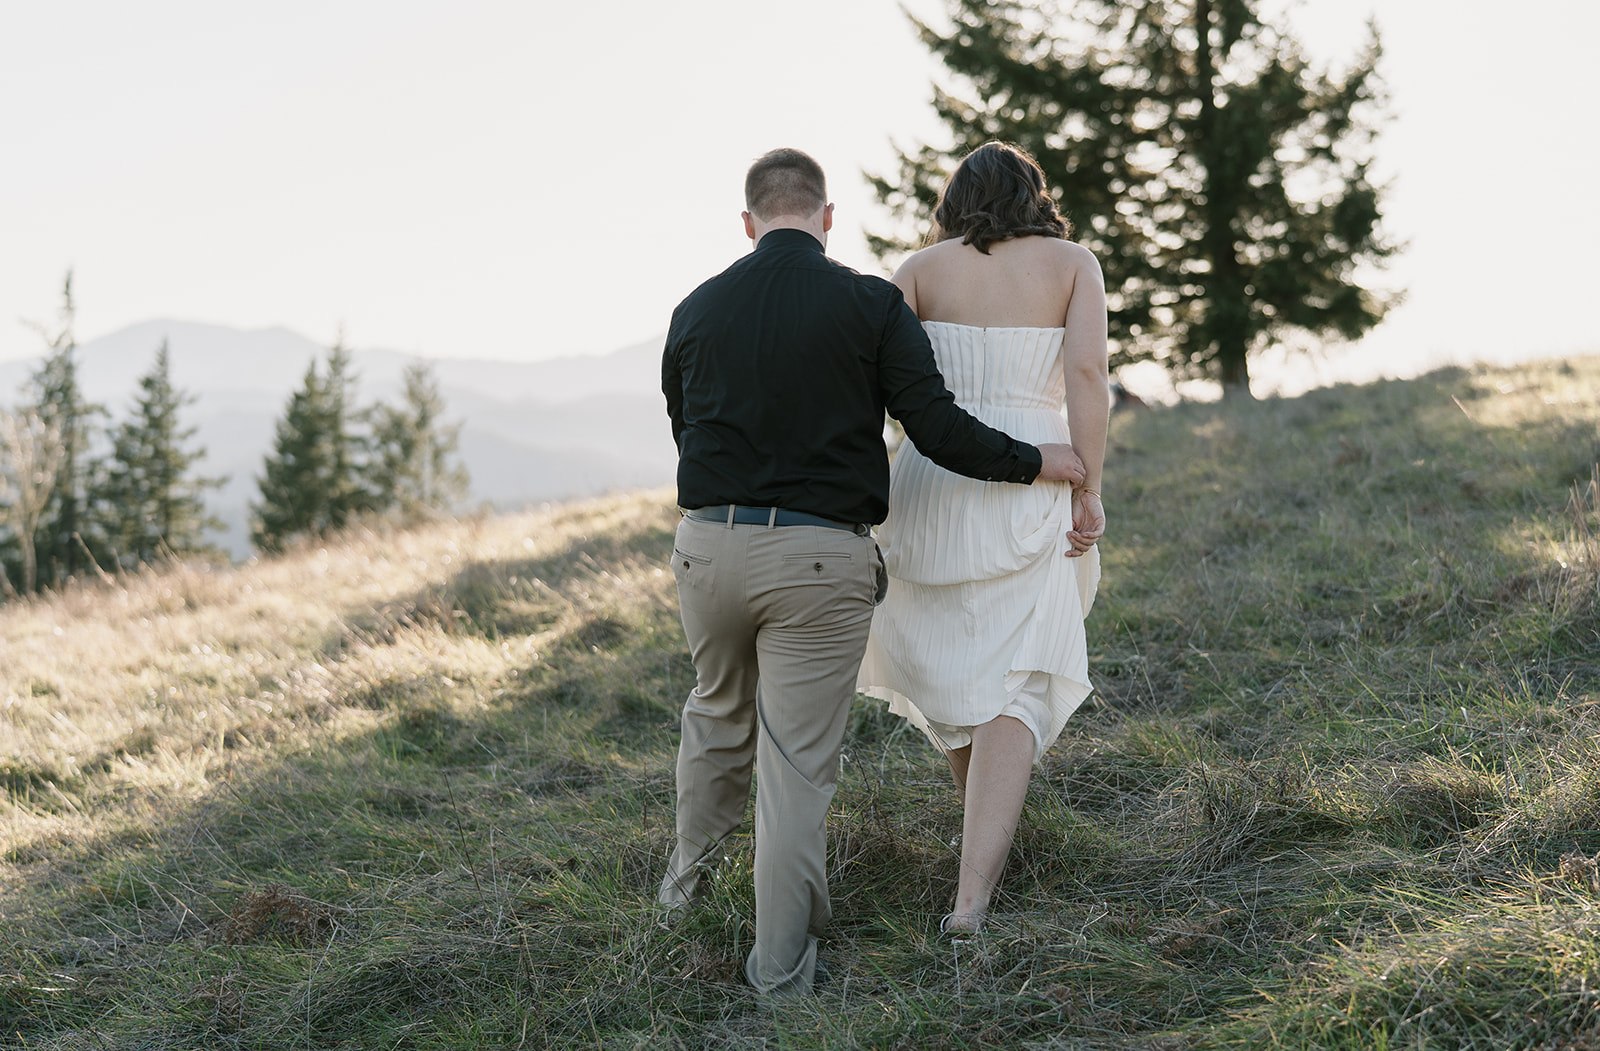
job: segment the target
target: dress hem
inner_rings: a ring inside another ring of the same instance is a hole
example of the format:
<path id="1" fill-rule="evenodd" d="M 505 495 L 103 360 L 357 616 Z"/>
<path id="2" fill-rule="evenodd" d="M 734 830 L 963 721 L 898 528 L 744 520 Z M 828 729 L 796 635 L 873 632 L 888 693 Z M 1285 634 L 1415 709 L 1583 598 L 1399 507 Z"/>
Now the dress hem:
<path id="1" fill-rule="evenodd" d="M 1070 718 L 1082 705 L 1093 691 L 1092 684 L 1069 676 L 1046 672 L 1050 677 L 1052 687 L 1046 707 L 1050 717 L 1050 730 L 1042 737 L 1035 735 L 1033 765 L 1040 765 L 1045 753 L 1056 743 Z M 971 743 L 970 730 L 980 722 L 964 727 L 941 723 L 963 733 L 967 739 L 953 744 L 941 734 L 934 724 L 909 697 L 893 687 L 881 683 L 858 684 L 856 692 L 887 705 L 890 712 L 904 719 L 919 730 L 940 752 L 958 749 Z M 1058 691 L 1054 685 L 1059 681 L 1070 685 L 1070 689 Z M 1056 699 L 1064 695 L 1069 696 L 1078 693 L 1076 701 Z M 997 711 L 993 719 L 1005 713 Z"/>

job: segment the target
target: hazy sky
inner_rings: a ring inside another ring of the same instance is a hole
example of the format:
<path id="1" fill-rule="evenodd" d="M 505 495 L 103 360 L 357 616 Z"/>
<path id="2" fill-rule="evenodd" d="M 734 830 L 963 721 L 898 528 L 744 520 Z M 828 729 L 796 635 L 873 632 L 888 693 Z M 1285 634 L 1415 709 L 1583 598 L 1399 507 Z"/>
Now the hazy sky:
<path id="1" fill-rule="evenodd" d="M 81 341 L 157 316 L 252 327 L 284 325 L 323 341 L 343 326 L 352 345 L 444 355 L 524 359 L 608 351 L 657 336 L 683 294 L 749 248 L 738 223 L 744 167 L 773 145 L 799 145 L 824 163 L 838 217 L 829 253 L 861 270 L 876 271 L 859 229 L 884 224 L 859 171 L 888 168 L 891 143 L 941 137 L 927 101 L 936 70 L 893 0 L 607 0 L 276 0 L 270 5 L 191 0 L 53 0 L 0 7 L 0 360 L 39 353 L 40 337 L 21 321 L 52 321 L 64 272 L 74 269 Z M 1449 357 L 1600 350 L 1592 316 L 1600 226 L 1595 197 L 1593 40 L 1600 38 L 1600 3 L 1589 1 L 1302 0 L 1288 15 L 1316 59 L 1349 58 L 1376 11 L 1396 115 L 1378 148 L 1390 179 L 1389 230 L 1411 246 L 1383 280 L 1409 290 L 1409 302 L 1348 358 L 1410 371 Z M 912 9 L 938 17 L 939 0 L 912 0 Z"/>

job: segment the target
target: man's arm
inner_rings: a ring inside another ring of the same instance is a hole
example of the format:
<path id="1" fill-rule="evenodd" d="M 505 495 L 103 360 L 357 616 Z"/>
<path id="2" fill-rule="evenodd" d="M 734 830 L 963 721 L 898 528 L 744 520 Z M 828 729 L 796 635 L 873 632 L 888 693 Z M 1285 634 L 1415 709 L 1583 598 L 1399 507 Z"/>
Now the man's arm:
<path id="1" fill-rule="evenodd" d="M 1040 481 L 1067 482 L 1074 486 L 1082 485 L 1086 477 L 1086 466 L 1071 444 L 1062 443 L 1049 443 L 1036 446 L 1042 457 L 1042 466 L 1035 480 Z"/>
<path id="2" fill-rule="evenodd" d="M 672 434 L 675 443 L 681 451 L 681 435 L 684 428 L 683 409 L 683 392 L 681 368 L 674 350 L 674 341 L 670 331 L 664 347 L 662 362 L 662 389 L 667 405 L 667 411 L 671 421 Z"/>

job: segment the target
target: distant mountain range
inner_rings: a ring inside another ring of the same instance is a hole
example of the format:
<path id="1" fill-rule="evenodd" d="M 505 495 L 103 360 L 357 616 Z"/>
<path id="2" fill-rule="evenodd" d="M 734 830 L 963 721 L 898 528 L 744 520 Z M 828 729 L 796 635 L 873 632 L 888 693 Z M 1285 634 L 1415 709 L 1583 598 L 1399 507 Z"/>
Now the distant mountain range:
<path id="1" fill-rule="evenodd" d="M 650 341 L 603 356 L 574 356 L 527 363 L 456 359 L 426 359 L 387 350 L 352 351 L 357 403 L 399 402 L 404 368 L 419 361 L 429 364 L 447 406 L 446 420 L 463 422 L 459 452 L 473 479 L 469 504 L 507 508 L 673 482 L 676 457 L 660 388 L 660 341 Z M 222 326 L 167 320 L 136 324 L 78 347 L 79 378 L 86 398 L 105 407 L 115 422 L 128 417 L 140 376 L 148 371 L 163 340 L 168 343 L 173 384 L 198 399 L 181 414 L 184 423 L 199 428 L 193 441 L 207 450 L 197 469 L 205 475 L 229 475 L 228 485 L 211 496 L 212 509 L 229 527 L 218 542 L 238 558 L 248 553 L 248 504 L 257 497 L 257 478 L 290 394 L 302 384 L 308 364 L 325 356 L 326 347 L 285 328 L 245 331 Z M 0 362 L 0 405 L 12 406 L 40 359 Z"/>

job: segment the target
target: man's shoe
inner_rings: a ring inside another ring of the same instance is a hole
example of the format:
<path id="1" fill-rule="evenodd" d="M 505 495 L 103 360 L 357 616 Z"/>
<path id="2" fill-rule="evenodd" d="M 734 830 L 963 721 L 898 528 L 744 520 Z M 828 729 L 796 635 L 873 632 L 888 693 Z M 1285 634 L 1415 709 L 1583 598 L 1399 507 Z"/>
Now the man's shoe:
<path id="1" fill-rule="evenodd" d="M 797 987 L 797 983 L 789 981 L 781 991 L 756 992 L 759 997 L 775 1002 L 789 1001 L 816 994 L 826 986 L 830 985 L 832 980 L 831 969 L 824 959 L 819 955 L 814 959 L 812 980 L 809 989 L 802 990 Z M 742 977 L 745 985 L 754 988 L 747 969 L 742 970 Z"/>
<path id="2" fill-rule="evenodd" d="M 694 907 L 694 902 L 685 900 L 666 904 L 658 903 L 655 908 L 655 925 L 664 930 L 673 930 L 688 918 Z"/>

